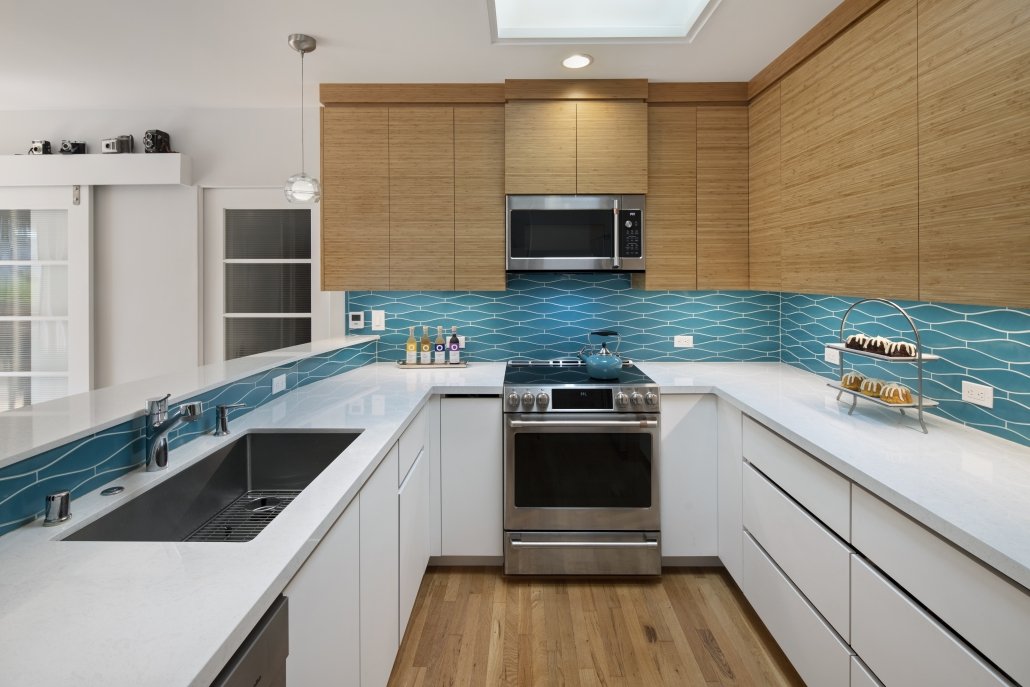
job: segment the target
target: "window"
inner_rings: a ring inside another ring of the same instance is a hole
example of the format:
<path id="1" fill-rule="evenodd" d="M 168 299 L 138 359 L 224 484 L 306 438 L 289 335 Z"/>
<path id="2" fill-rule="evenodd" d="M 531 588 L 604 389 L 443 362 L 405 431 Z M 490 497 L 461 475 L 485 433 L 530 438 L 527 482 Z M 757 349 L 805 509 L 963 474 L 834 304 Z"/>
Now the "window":
<path id="1" fill-rule="evenodd" d="M 48 188 L 0 189 L 0 412 L 89 390 L 91 381 L 90 300 L 89 260 L 90 254 L 89 187 L 77 189 L 78 205 L 71 188 Z"/>
<path id="2" fill-rule="evenodd" d="M 205 362 L 227 360 L 309 342 L 329 335 L 329 295 L 319 291 L 317 206 L 299 208 L 286 202 L 280 189 L 213 189 L 205 191 Z"/>

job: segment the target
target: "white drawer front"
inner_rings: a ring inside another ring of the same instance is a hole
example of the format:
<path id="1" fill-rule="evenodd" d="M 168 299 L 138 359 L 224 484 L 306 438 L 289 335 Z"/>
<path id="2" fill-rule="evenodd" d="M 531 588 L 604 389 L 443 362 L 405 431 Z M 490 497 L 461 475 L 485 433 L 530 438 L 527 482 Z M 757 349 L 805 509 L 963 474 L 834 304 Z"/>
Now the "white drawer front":
<path id="1" fill-rule="evenodd" d="M 760 548 L 752 537 L 745 533 L 743 547 L 743 592 L 806 684 L 821 687 L 849 687 L 851 650 L 834 632 Z"/>
<path id="2" fill-rule="evenodd" d="M 846 541 L 850 541 L 850 482 L 818 461 L 750 418 L 745 416 L 743 426 L 743 456 L 817 517 L 832 530 Z"/>
<path id="3" fill-rule="evenodd" d="M 883 687 L 883 684 L 876 678 L 865 664 L 857 657 L 853 655 L 851 665 L 851 687 Z"/>
<path id="4" fill-rule="evenodd" d="M 858 550 L 962 637 L 1020 683 L 1030 685 L 1030 595 L 866 491 L 856 487 L 853 496 L 853 543 Z"/>
<path id="5" fill-rule="evenodd" d="M 404 430 L 398 442 L 399 451 L 398 480 L 398 486 L 403 482 L 411 467 L 425 446 L 427 433 L 426 418 L 428 414 L 424 406 Z"/>
<path id="6" fill-rule="evenodd" d="M 970 687 L 1008 685 L 1012 684 L 983 661 L 958 638 L 917 605 L 904 593 L 858 556 L 852 557 L 852 647 L 886 687 L 939 687 L 943 686 Z"/>
<path id="7" fill-rule="evenodd" d="M 743 488 L 744 494 L 743 518 L 744 526 L 815 607 L 844 639 L 848 640 L 850 629 L 850 563 L 851 549 L 751 466 L 745 466 Z"/>

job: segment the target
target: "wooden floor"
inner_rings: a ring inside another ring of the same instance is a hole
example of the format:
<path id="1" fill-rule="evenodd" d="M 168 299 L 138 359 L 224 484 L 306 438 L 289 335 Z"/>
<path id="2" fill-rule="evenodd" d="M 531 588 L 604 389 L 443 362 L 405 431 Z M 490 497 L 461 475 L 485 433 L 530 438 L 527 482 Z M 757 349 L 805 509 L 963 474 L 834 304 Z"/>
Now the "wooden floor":
<path id="1" fill-rule="evenodd" d="M 581 581 L 504 578 L 499 568 L 429 568 L 424 579 L 388 685 L 392 686 L 494 686 L 541 687 L 547 685 L 624 687 L 746 685 L 804 685 L 723 569 L 666 569 L 660 581 Z"/>

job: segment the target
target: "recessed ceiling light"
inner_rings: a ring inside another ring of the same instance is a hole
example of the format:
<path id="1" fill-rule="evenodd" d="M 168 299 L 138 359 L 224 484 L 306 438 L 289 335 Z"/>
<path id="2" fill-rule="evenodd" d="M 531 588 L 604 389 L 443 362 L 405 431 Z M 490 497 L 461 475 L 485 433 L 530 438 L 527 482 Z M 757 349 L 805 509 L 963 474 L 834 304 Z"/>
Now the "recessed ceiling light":
<path id="1" fill-rule="evenodd" d="M 721 0 L 594 0 L 487 0 L 491 5 L 497 40 L 620 39 L 681 39 L 692 40 L 718 6 Z"/>
<path id="2" fill-rule="evenodd" d="M 570 69 L 579 69 L 587 66 L 592 63 L 593 59 L 590 55 L 584 54 L 575 54 L 565 58 L 562 62 L 563 66 Z"/>

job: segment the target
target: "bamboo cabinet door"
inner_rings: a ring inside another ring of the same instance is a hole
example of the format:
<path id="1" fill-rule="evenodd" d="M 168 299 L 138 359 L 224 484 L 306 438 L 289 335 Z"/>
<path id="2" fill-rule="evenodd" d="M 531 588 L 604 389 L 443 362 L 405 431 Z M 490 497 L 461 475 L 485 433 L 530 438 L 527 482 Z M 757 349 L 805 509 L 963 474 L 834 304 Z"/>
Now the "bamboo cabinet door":
<path id="1" fill-rule="evenodd" d="M 697 120 L 697 289 L 749 289 L 748 240 L 748 111 L 745 107 L 706 107 L 698 109 Z"/>
<path id="2" fill-rule="evenodd" d="M 391 106 L 389 110 L 389 173 L 390 195 L 389 258 L 390 270 L 389 289 L 394 290 L 454 290 L 454 108 L 449 106 Z"/>
<path id="3" fill-rule="evenodd" d="M 455 106 L 454 111 L 454 182 L 456 209 L 454 221 L 454 290 L 503 291 L 505 287 L 505 209 L 504 184 L 505 110 L 499 105 Z"/>
<path id="4" fill-rule="evenodd" d="M 522 101 L 505 104 L 505 192 L 509 194 L 573 194 L 577 193 L 576 103 L 572 101 Z"/>
<path id="5" fill-rule="evenodd" d="M 360 289 L 387 289 L 389 285 L 390 247 L 388 239 L 390 226 L 390 191 L 388 141 L 388 109 L 384 107 L 354 106 L 323 107 L 322 114 L 322 289 L 329 291 Z"/>
<path id="6" fill-rule="evenodd" d="M 576 194 L 646 194 L 648 190 L 648 105 L 642 102 L 581 101 L 576 104 L 576 132 L 575 136 L 576 170 Z"/>

